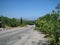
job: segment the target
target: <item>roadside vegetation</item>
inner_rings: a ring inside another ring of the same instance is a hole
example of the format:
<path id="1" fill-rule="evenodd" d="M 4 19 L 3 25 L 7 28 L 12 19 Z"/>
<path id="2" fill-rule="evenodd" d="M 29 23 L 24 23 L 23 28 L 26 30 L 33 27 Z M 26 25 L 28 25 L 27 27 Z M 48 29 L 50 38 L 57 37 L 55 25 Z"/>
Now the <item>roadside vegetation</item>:
<path id="1" fill-rule="evenodd" d="M 11 18 L 4 16 L 0 16 L 0 28 L 3 27 L 1 28 L 12 27 L 22 26 L 29 25 L 33 25 L 34 23 L 33 22 L 35 21 L 27 20 L 22 19 L 22 16 L 21 19 Z"/>
<path id="2" fill-rule="evenodd" d="M 49 37 L 50 39 L 50 45 L 60 45 L 60 4 L 57 4 L 56 10 L 52 10 L 52 12 L 45 15 L 41 17 L 40 17 L 36 20 L 35 21 L 35 25 L 36 25 L 35 29 L 40 31 L 46 35 L 45 37 Z"/>

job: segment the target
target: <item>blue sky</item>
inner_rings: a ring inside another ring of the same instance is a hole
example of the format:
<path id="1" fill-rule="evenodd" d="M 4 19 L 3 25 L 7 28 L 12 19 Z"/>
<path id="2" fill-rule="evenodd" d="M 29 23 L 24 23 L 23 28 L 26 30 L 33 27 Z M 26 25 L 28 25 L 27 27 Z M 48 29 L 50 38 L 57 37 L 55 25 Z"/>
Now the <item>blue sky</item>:
<path id="1" fill-rule="evenodd" d="M 13 17 L 16 18 L 20 18 L 21 17 L 25 19 L 33 20 L 37 19 L 37 18 L 42 16 L 45 15 L 45 14 L 50 12 L 56 7 L 57 3 L 60 3 L 60 0 L 0 0 L 0 15 L 1 15 L 13 18 Z"/>

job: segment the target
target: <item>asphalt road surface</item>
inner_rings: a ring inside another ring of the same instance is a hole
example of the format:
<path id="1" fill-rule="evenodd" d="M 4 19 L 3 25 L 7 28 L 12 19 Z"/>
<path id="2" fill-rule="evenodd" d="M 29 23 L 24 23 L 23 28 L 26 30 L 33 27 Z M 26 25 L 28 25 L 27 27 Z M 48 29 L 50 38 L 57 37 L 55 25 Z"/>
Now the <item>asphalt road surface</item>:
<path id="1" fill-rule="evenodd" d="M 23 43 L 25 39 L 23 41 L 22 38 L 25 37 L 25 38 L 31 36 L 31 32 L 32 33 L 35 26 L 33 25 L 29 25 L 23 28 L 19 28 L 12 30 L 0 31 L 0 45 L 12 45 L 16 43 L 17 41 L 22 40 L 20 43 L 22 44 Z"/>

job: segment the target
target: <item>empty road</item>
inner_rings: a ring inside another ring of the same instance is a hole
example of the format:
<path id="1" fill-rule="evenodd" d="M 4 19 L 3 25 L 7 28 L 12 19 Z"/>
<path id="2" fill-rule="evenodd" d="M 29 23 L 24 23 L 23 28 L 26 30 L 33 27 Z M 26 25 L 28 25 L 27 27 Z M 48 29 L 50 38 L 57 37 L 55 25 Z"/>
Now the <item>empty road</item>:
<path id="1" fill-rule="evenodd" d="M 12 45 L 18 41 L 19 40 L 23 41 L 22 42 L 19 42 L 22 44 L 26 38 L 30 36 L 33 31 L 34 27 L 35 26 L 28 26 L 30 25 L 27 26 L 23 28 L 18 28 L 14 30 L 12 30 L 0 31 L 0 45 Z M 24 40 L 21 39 L 24 37 L 25 37 Z"/>
<path id="2" fill-rule="evenodd" d="M 47 45 L 49 44 L 44 44 L 47 42 L 45 41 L 49 39 L 44 38 L 45 35 L 40 32 L 34 30 L 34 27 L 36 26 L 32 25 L 27 25 L 26 27 L 18 28 L 8 30 L 2 31 L 0 31 L 0 45 L 45 45 L 43 44 Z"/>

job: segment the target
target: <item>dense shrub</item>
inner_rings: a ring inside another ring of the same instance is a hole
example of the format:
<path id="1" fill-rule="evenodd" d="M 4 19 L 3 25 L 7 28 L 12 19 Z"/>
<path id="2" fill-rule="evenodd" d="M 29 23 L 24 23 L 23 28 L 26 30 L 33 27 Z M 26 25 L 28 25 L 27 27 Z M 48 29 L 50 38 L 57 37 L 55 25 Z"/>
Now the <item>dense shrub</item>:
<path id="1" fill-rule="evenodd" d="M 44 34 L 49 35 L 50 39 L 50 44 L 53 45 L 60 45 L 59 42 L 60 44 L 60 11 L 58 14 L 57 12 L 53 10 L 52 13 L 48 14 L 45 15 L 41 17 L 36 20 L 35 21 L 36 29 L 37 29 L 43 32 Z M 60 10 L 60 9 L 59 8 L 59 10 Z"/>
<path id="2" fill-rule="evenodd" d="M 30 24 L 33 24 L 33 21 L 29 20 L 25 20 L 21 18 L 22 19 L 10 18 L 4 16 L 0 16 L 0 27 L 7 27 L 5 26 L 13 27 L 22 26 Z"/>

